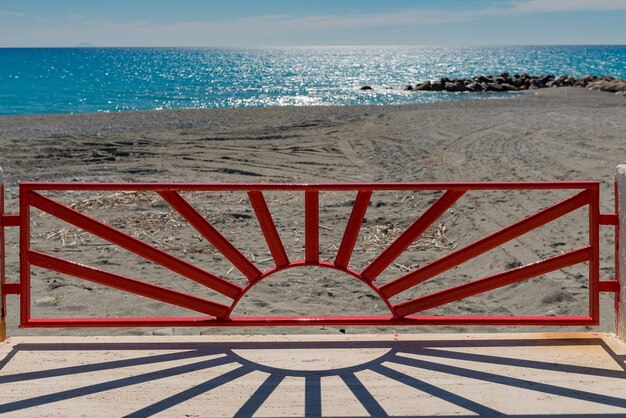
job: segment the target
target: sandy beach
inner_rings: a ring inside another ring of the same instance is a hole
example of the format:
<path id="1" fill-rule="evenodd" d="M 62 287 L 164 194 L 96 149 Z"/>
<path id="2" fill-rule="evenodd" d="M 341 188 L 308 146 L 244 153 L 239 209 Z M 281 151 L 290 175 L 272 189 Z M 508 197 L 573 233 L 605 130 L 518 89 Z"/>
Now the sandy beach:
<path id="1" fill-rule="evenodd" d="M 182 110 L 91 114 L 0 117 L 0 162 L 5 174 L 7 212 L 17 211 L 18 181 L 190 182 L 396 182 L 601 180 L 601 212 L 613 212 L 613 169 L 626 159 L 626 98 L 607 93 L 576 88 L 547 89 L 510 100 L 484 100 L 409 106 L 301 107 L 213 110 Z M 68 193 L 48 195 L 237 284 L 245 284 L 243 276 L 155 193 Z M 469 192 L 380 276 L 376 283 L 384 283 L 572 195 L 568 191 L 555 193 Z M 330 315 L 387 314 L 386 307 L 367 286 L 338 272 L 294 269 L 265 280 L 247 294 L 234 311 L 238 315 Z M 582 264 L 434 309 L 427 314 L 474 315 L 585 315 L 588 303 L 587 268 Z M 222 302 L 223 296 L 35 210 L 31 237 L 33 248 L 70 260 Z M 32 275 L 33 317 L 93 317 L 198 316 L 192 312 L 37 268 Z M 426 294 L 578 248 L 586 243 L 584 210 L 580 210 L 466 263 L 402 295 L 406 298 Z M 434 192 L 406 193 L 385 192 L 374 195 L 350 265 L 362 269 L 440 195 Z M 274 265 L 245 193 L 187 194 L 183 195 L 262 271 Z M 290 259 L 303 258 L 303 195 L 270 193 L 266 197 Z M 334 258 L 356 195 L 324 192 L 320 197 L 320 256 L 327 261 Z M 41 334 L 146 334 L 220 333 L 222 329 L 17 330 L 18 311 L 17 298 L 9 297 L 8 335 Z M 613 279 L 612 229 L 602 230 L 601 278 Z M 16 231 L 7 233 L 8 278 L 11 282 L 17 275 Z M 604 295 L 601 330 L 613 330 L 611 296 Z M 313 327 L 305 330 L 281 328 L 271 332 L 314 332 L 337 333 L 338 329 Z M 348 332 L 395 332 L 391 329 L 350 328 Z M 436 330 L 458 332 L 476 328 L 450 327 Z M 259 328 L 227 331 L 231 332 L 268 332 Z M 433 331 L 433 327 L 396 331 Z"/>

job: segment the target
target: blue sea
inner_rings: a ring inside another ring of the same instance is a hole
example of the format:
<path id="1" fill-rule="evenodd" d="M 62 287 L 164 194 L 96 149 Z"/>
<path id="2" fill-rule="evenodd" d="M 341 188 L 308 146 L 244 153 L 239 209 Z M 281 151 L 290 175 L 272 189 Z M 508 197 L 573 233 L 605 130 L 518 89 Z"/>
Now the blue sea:
<path id="1" fill-rule="evenodd" d="M 0 48 L 0 115 L 93 112 L 110 112 L 135 110 L 195 108 L 230 108 L 275 106 L 352 105 L 365 104 L 374 105 L 427 103 L 443 101 L 510 97 L 510 94 L 411 92 L 402 91 L 405 85 L 442 77 L 467 77 L 482 74 L 498 74 L 502 72 L 539 74 L 606 75 L 626 78 L 626 46 L 522 46 L 518 47 L 306 47 L 238 49 L 192 48 Z M 363 92 L 358 89 L 365 84 L 374 87 L 373 91 Z"/>

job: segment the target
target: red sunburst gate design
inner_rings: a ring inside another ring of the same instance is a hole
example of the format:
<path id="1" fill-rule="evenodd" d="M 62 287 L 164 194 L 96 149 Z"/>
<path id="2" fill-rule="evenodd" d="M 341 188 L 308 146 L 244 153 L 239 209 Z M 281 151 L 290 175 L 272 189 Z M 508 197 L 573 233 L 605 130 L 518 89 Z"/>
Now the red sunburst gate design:
<path id="1" fill-rule="evenodd" d="M 469 183 L 352 183 L 330 184 L 253 184 L 125 183 L 22 183 L 20 189 L 20 283 L 12 289 L 21 296 L 21 327 L 120 327 L 155 326 L 380 325 L 597 325 L 599 316 L 599 291 L 613 291 L 612 281 L 599 282 L 599 228 L 601 224 L 614 225 L 613 215 L 599 215 L 599 182 L 583 181 L 579 182 Z M 247 285 L 240 286 L 43 195 L 41 191 L 149 191 L 158 193 L 162 199 L 246 277 Z M 573 195 L 502 229 L 381 285 L 376 284 L 377 277 L 469 190 L 573 190 Z M 389 309 L 389 316 L 234 317 L 230 314 L 243 296 L 256 284 L 277 272 L 298 267 L 321 267 L 339 270 L 361 281 L 374 291 Z M 211 289 L 232 300 L 231 304 L 224 304 L 91 267 L 33 250 L 30 244 L 30 207 L 35 208 Z M 425 316 L 417 313 L 587 261 L 589 268 L 589 314 L 584 316 Z M 30 271 L 32 265 L 195 311 L 205 316 L 181 318 L 32 318 L 30 314 Z M 521 266 L 440 291 L 393 304 L 391 298 L 459 265 L 585 206 L 589 210 L 588 245 L 530 264 Z M 348 267 L 372 194 L 383 191 L 419 191 L 442 190 L 442 195 L 422 213 L 388 246 L 360 271 Z M 225 237 L 181 195 L 185 192 L 237 191 L 246 193 L 275 265 L 263 272 Z M 268 190 L 304 193 L 304 260 L 289 260 L 264 196 Z M 320 261 L 319 218 L 319 195 L 321 191 L 357 192 L 334 262 Z"/>

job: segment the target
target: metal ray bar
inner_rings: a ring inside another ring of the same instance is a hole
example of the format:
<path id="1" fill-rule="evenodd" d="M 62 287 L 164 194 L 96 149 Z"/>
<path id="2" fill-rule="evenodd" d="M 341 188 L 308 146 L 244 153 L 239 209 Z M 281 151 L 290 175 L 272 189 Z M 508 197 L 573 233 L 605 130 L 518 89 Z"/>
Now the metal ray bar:
<path id="1" fill-rule="evenodd" d="M 65 274 L 116 289 L 192 310 L 216 317 L 226 318 L 229 308 L 228 306 L 158 286 L 142 281 L 134 279 L 97 269 L 31 250 L 28 254 L 28 260 L 31 265 Z"/>
<path id="2" fill-rule="evenodd" d="M 317 263 L 319 260 L 319 195 L 318 191 L 305 191 L 305 261 L 308 263 Z"/>
<path id="3" fill-rule="evenodd" d="M 268 207 L 263 195 L 261 191 L 249 191 L 248 196 L 260 226 L 269 249 L 277 267 L 282 267 L 289 264 L 289 260 Z"/>
<path id="4" fill-rule="evenodd" d="M 2 215 L 0 219 L 0 225 L 3 227 L 12 227 L 19 226 L 20 224 L 20 216 L 18 215 Z"/>
<path id="5" fill-rule="evenodd" d="M 608 292 L 619 293 L 620 291 L 620 284 L 618 280 L 609 280 L 605 281 L 601 281 L 599 282 L 598 291 L 601 292 Z"/>
<path id="6" fill-rule="evenodd" d="M 600 214 L 599 217 L 599 224 L 602 225 L 616 226 L 619 222 L 619 218 L 617 214 Z"/>
<path id="7" fill-rule="evenodd" d="M 398 304 L 393 307 L 397 315 L 401 317 L 430 309 L 502 287 L 582 262 L 592 260 L 592 246 L 587 247 L 576 250 L 531 264 L 467 283 L 448 289 L 417 298 Z"/>
<path id="8" fill-rule="evenodd" d="M 530 216 L 505 228 L 434 261 L 384 285 L 380 289 L 382 294 L 389 298 L 450 269 L 516 238 L 528 232 L 552 221 L 589 203 L 591 198 L 590 190 L 586 190 Z"/>
<path id="9" fill-rule="evenodd" d="M 18 295 L 21 293 L 22 289 L 20 283 L 7 283 L 5 282 L 2 286 L 2 288 L 3 296 L 9 294 L 13 294 Z"/>
<path id="10" fill-rule="evenodd" d="M 348 265 L 364 219 L 372 193 L 371 191 L 359 191 L 355 200 L 350 217 L 347 224 L 334 265 L 346 268 Z"/>
<path id="11" fill-rule="evenodd" d="M 28 195 L 28 200 L 32 206 L 73 225 L 151 261 L 208 287 L 233 299 L 237 298 L 242 289 L 238 286 L 156 248 L 146 243 L 79 212 L 65 206 L 48 198 L 31 191 Z"/>
<path id="12" fill-rule="evenodd" d="M 208 220 L 203 216 L 185 199 L 175 191 L 158 191 L 159 195 L 174 209 L 184 218 L 208 241 L 221 253 L 242 273 L 252 282 L 257 280 L 263 273 L 223 235 L 208 222 Z"/>
<path id="13" fill-rule="evenodd" d="M 438 219 L 466 192 L 464 191 L 451 191 L 447 191 L 421 215 L 374 260 L 362 271 L 362 277 L 367 280 L 372 281 L 383 271 L 403 252 Z"/>

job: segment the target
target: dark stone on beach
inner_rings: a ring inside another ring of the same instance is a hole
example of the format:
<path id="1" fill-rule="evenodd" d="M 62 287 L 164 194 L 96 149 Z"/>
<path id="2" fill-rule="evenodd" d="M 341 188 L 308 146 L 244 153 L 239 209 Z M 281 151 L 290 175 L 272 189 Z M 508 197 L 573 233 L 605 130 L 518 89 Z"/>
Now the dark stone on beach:
<path id="1" fill-rule="evenodd" d="M 423 91 L 427 91 L 431 90 L 431 82 L 429 81 L 424 81 L 426 82 L 419 83 L 415 86 L 415 90 Z"/>
<path id="2" fill-rule="evenodd" d="M 591 90 L 597 90 L 614 93 L 618 94 L 622 96 L 626 96 L 626 80 L 608 80 L 610 81 L 600 79 L 589 84 L 587 88 Z"/>
<path id="3" fill-rule="evenodd" d="M 511 79 L 511 85 L 512 85 L 519 89 L 520 88 L 522 88 L 525 84 L 525 79 L 518 77 Z"/>
<path id="4" fill-rule="evenodd" d="M 486 84 L 486 91 L 495 92 L 505 91 L 504 90 L 504 88 L 500 84 L 493 82 L 489 82 L 487 83 Z"/>
<path id="5" fill-rule="evenodd" d="M 554 80 L 556 85 L 561 86 L 571 86 L 575 83 L 575 79 L 572 77 L 568 75 L 563 75 L 558 77 Z"/>
<path id="6" fill-rule="evenodd" d="M 516 91 L 519 89 L 515 86 L 507 83 L 504 83 L 500 85 L 502 87 L 504 91 Z"/>
<path id="7" fill-rule="evenodd" d="M 493 92 L 516 91 L 530 89 L 538 89 L 550 87 L 581 87 L 590 89 L 607 91 L 626 96 L 626 80 L 620 80 L 610 76 L 598 76 L 588 75 L 578 78 L 565 74 L 557 76 L 550 74 L 529 75 L 525 73 L 510 75 L 507 71 L 497 75 L 478 75 L 471 78 L 453 78 L 443 77 L 438 80 L 421 82 L 413 86 L 406 86 L 404 90 L 461 92 L 465 91 L 476 92 L 486 91 Z M 364 86 L 360 90 L 371 90 L 371 86 Z"/>
<path id="8" fill-rule="evenodd" d="M 555 81 L 557 82 L 558 86 L 567 86 L 567 77 L 565 76 L 560 76 L 562 77 L 558 77 Z"/>
<path id="9" fill-rule="evenodd" d="M 363 86 L 359 89 L 363 91 L 369 90 L 373 90 L 374 89 L 370 86 L 366 85 L 367 86 Z"/>
<path id="10" fill-rule="evenodd" d="M 466 87 L 465 86 L 462 82 L 457 81 L 455 82 L 446 82 L 444 87 L 446 91 L 451 92 L 461 92 L 466 91 Z"/>
<path id="11" fill-rule="evenodd" d="M 595 80 L 597 77 L 590 75 L 586 75 L 582 77 L 581 76 L 580 81 L 587 82 L 587 83 Z"/>
<path id="12" fill-rule="evenodd" d="M 466 86 L 466 87 L 468 91 L 477 92 L 481 92 L 485 90 L 485 86 L 483 84 L 475 82 L 471 82 L 471 83 Z"/>
<path id="13" fill-rule="evenodd" d="M 444 88 L 444 83 L 440 81 L 432 81 L 430 84 L 430 90 L 433 91 L 442 91 Z"/>

